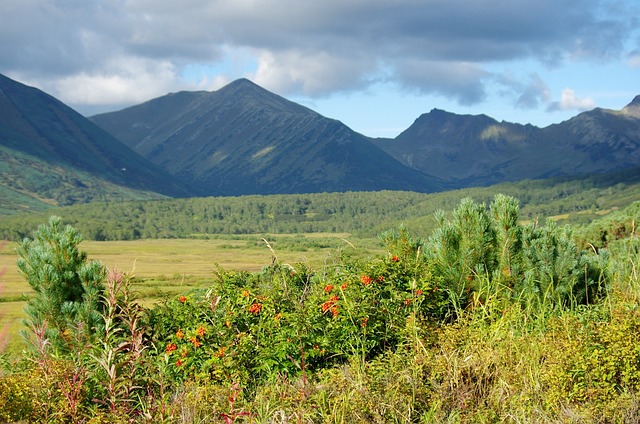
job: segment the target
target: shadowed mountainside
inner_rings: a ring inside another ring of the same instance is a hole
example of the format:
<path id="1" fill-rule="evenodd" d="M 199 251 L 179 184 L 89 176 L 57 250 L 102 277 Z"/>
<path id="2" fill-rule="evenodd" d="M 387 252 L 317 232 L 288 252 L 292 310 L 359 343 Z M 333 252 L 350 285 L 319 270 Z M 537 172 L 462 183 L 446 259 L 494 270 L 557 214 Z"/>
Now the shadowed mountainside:
<path id="1" fill-rule="evenodd" d="M 423 172 L 439 177 L 447 184 L 458 188 L 499 183 L 509 181 L 610 172 L 640 166 L 640 95 L 620 111 L 597 108 L 580 114 L 564 122 L 543 128 L 497 121 L 485 115 L 459 115 L 436 109 L 419 117 L 410 127 L 394 139 L 376 139 L 374 143 L 405 164 Z"/>
<path id="2" fill-rule="evenodd" d="M 121 111 L 93 116 L 93 121 L 148 159 L 208 194 L 221 195 L 359 191 L 369 191 L 386 189 L 431 192 L 444 188 L 437 179 L 405 166 L 371 143 L 368 138 L 351 130 L 341 122 L 324 117 L 307 108 L 276 95 L 245 79 L 239 79 L 215 92 L 183 92 L 167 95 Z"/>
<path id="3" fill-rule="evenodd" d="M 172 93 L 120 111 L 85 118 L 49 95 L 0 75 L 0 213 L 45 209 L 51 206 L 100 201 L 173 197 L 395 190 L 411 191 L 424 193 L 527 179 L 608 173 L 640 166 L 640 95 L 620 111 L 597 109 L 582 113 L 567 121 L 544 128 L 497 121 L 485 115 L 459 115 L 436 109 L 418 118 L 413 125 L 395 139 L 371 139 L 352 130 L 343 124 L 270 92 L 245 79 L 237 80 L 217 91 Z"/>
<path id="4" fill-rule="evenodd" d="M 0 181 L 3 190 L 30 195 L 50 203 L 69 204 L 79 201 L 154 198 L 165 196 L 180 197 L 189 196 L 196 193 L 185 185 L 133 151 L 96 125 L 59 101 L 38 89 L 27 86 L 0 75 L 0 166 L 3 170 Z"/>

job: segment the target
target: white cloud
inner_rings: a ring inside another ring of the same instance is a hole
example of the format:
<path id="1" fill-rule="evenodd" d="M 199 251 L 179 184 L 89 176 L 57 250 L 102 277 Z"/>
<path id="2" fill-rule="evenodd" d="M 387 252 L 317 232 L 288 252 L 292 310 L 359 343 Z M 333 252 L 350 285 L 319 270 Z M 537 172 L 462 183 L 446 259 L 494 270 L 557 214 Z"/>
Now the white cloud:
<path id="1" fill-rule="evenodd" d="M 103 104 L 128 104 L 145 101 L 153 97 L 165 94 L 174 85 L 176 77 L 176 67 L 168 61 L 159 62 L 129 57 L 119 57 L 113 59 L 105 70 L 100 72 L 83 72 L 56 80 L 54 91 L 60 99 L 67 103 L 92 105 Z"/>
<path id="2" fill-rule="evenodd" d="M 564 111 L 569 110 L 577 110 L 581 111 L 593 109 L 595 106 L 595 102 L 592 98 L 588 97 L 582 98 L 577 97 L 574 91 L 569 88 L 565 88 L 562 92 L 560 100 L 556 102 L 551 103 L 549 107 L 549 111 L 556 111 L 560 110 Z"/>
<path id="3" fill-rule="evenodd" d="M 324 96 L 336 91 L 351 90 L 365 87 L 368 83 L 366 76 L 367 72 L 375 72 L 376 64 L 371 59 L 363 57 L 357 57 L 346 58 L 329 54 L 321 51 L 313 54 L 297 51 L 274 52 L 264 51 L 259 56 L 257 69 L 252 78 L 256 83 L 270 90 L 283 94 L 301 94 L 309 96 Z"/>
<path id="4" fill-rule="evenodd" d="M 622 53 L 622 46 L 637 33 L 634 17 L 640 15 L 638 3 L 633 0 L 509 0 L 334 0 L 312 1 L 288 0 L 185 0 L 177 2 L 154 0 L 121 0 L 99 1 L 2 0 L 0 4 L 0 73 L 23 75 L 25 80 L 41 82 L 40 87 L 58 87 L 62 99 L 77 99 L 94 105 L 102 101 L 132 98 L 193 87 L 193 83 L 181 77 L 191 63 L 204 64 L 215 70 L 234 52 L 251 52 L 254 69 L 248 70 L 229 69 L 199 78 L 198 87 L 217 87 L 219 83 L 252 74 L 256 82 L 282 94 L 325 96 L 334 92 L 359 91 L 382 79 L 421 93 L 434 93 L 468 105 L 483 100 L 496 63 L 507 65 L 521 60 L 558 66 L 565 60 L 617 60 Z M 522 88 L 521 106 L 544 101 L 540 87 Z M 637 54 L 628 61 L 630 66 L 640 66 Z M 562 104 L 585 105 L 574 99 L 568 99 Z"/>

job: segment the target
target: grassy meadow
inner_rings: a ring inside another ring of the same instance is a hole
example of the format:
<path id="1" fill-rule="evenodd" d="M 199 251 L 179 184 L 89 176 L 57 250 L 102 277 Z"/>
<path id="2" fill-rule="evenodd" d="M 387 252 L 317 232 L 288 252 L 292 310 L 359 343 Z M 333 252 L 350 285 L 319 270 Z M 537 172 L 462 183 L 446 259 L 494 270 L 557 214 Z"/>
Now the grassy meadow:
<path id="1" fill-rule="evenodd" d="M 312 233 L 308 234 L 242 235 L 218 235 L 203 239 L 149 239 L 125 241 L 83 241 L 79 247 L 88 253 L 88 258 L 98 260 L 109 268 L 118 268 L 134 277 L 132 286 L 141 303 L 147 305 L 170 296 L 196 288 L 211 286 L 215 269 L 256 272 L 272 263 L 274 255 L 279 262 L 292 264 L 304 263 L 315 269 L 321 268 L 326 261 L 332 261 L 339 249 L 348 249 L 363 255 L 379 253 L 382 249 L 377 239 L 354 239 L 348 234 Z M 6 242 L 0 250 L 0 270 L 4 270 L 0 277 L 0 352 L 11 347 L 17 350 L 22 342 L 18 334 L 25 316 L 23 312 L 25 301 L 31 294 L 31 290 L 23 277 L 19 275 L 16 265 L 17 256 L 14 251 L 18 243 Z"/>

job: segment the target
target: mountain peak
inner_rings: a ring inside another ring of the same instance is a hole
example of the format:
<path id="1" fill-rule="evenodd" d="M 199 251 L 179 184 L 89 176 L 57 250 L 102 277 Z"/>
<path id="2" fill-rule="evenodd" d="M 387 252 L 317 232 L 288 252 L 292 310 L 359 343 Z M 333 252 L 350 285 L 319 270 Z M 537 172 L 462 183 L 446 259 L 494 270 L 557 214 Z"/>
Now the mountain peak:
<path id="1" fill-rule="evenodd" d="M 238 106 L 242 105 L 246 108 L 251 108 L 268 109 L 282 112 L 283 111 L 308 114 L 310 113 L 315 114 L 312 110 L 291 101 L 266 89 L 246 78 L 241 78 L 233 81 L 215 92 L 215 94 L 220 102 Z"/>
<path id="2" fill-rule="evenodd" d="M 206 100 L 181 109 L 180 113 L 155 101 L 149 106 L 156 107 L 151 113 L 139 114 L 136 107 L 100 116 L 95 121 L 132 148 L 169 172 L 181 177 L 206 195 L 235 195 L 289 193 L 388 190 L 433 191 L 441 189 L 440 181 L 402 164 L 374 145 L 365 137 L 349 129 L 344 125 L 267 90 L 246 79 L 238 79 L 207 96 Z"/>
<path id="3" fill-rule="evenodd" d="M 233 81 L 218 90 L 218 92 L 223 93 L 237 93 L 254 92 L 269 93 L 268 91 L 246 78 L 241 78 Z"/>
<path id="4" fill-rule="evenodd" d="M 245 87 L 260 88 L 259 86 L 250 80 L 246 78 L 240 78 L 231 82 L 224 87 L 225 88 L 236 88 Z"/>
<path id="5" fill-rule="evenodd" d="M 630 103 L 622 109 L 622 112 L 626 115 L 628 115 L 636 118 L 640 118 L 640 95 L 636 95 L 632 102 Z"/>

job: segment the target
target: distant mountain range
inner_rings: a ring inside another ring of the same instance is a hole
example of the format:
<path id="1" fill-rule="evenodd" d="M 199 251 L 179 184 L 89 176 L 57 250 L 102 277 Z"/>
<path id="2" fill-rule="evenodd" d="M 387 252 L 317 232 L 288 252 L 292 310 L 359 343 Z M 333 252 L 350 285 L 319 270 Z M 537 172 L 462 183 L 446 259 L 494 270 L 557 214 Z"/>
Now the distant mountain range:
<path id="1" fill-rule="evenodd" d="M 182 92 L 165 96 L 116 112 L 93 116 L 92 120 L 138 153 L 169 172 L 188 182 L 198 190 L 210 195 L 228 195 L 360 191 L 374 191 L 383 189 L 428 192 L 439 191 L 444 187 L 439 180 L 402 164 L 364 136 L 355 132 L 340 122 L 323 116 L 307 108 L 276 95 L 245 79 L 239 79 L 215 92 Z"/>
<path id="2" fill-rule="evenodd" d="M 0 74 L 0 188 L 0 197 L 5 203 L 12 197 L 31 197 L 47 203 L 62 204 L 99 200 L 154 198 L 165 196 L 191 196 L 195 193 L 192 189 L 136 153 L 92 122 L 54 98 L 39 90 L 23 85 Z"/>
<path id="3" fill-rule="evenodd" d="M 87 201 L 162 197 L 393 190 L 429 192 L 525 179 L 607 172 L 640 166 L 640 95 L 621 111 L 598 109 L 582 113 L 567 121 L 544 128 L 496 121 L 484 115 L 457 115 L 436 109 L 418 118 L 412 126 L 394 139 L 374 139 L 355 132 L 343 124 L 272 93 L 245 79 L 237 80 L 215 92 L 182 92 L 169 94 L 120 111 L 85 118 L 49 95 L 0 75 L 0 213 L 35 208 L 27 199 L 46 204 L 67 204 Z"/>
<path id="4" fill-rule="evenodd" d="M 372 142 L 406 165 L 421 171 L 441 178 L 446 185 L 458 188 L 529 179 L 538 179 L 559 176 L 572 176 L 595 173 L 603 173 L 640 166 L 640 96 L 636 96 L 632 102 L 620 111 L 597 108 L 580 114 L 564 122 L 543 128 L 497 121 L 485 115 L 458 115 L 435 109 L 417 119 L 414 124 L 394 139 L 377 139 Z"/>

